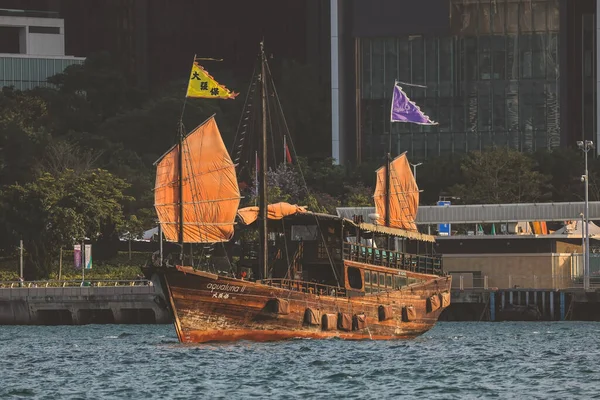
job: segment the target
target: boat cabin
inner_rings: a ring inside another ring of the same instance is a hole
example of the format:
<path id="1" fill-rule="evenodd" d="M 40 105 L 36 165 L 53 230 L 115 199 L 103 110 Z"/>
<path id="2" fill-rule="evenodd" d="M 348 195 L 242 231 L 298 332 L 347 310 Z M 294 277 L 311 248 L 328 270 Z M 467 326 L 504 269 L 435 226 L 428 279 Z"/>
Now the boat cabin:
<path id="1" fill-rule="evenodd" d="M 422 281 L 417 275 L 422 274 L 438 275 L 442 273 L 441 256 L 435 254 L 433 237 L 415 232 L 363 223 L 332 215 L 309 212 L 302 212 L 279 219 L 268 221 L 269 239 L 269 260 L 266 279 L 262 277 L 263 269 L 259 264 L 257 236 L 247 233 L 256 230 L 256 223 L 238 226 L 234 240 L 241 250 L 236 275 L 278 286 L 290 287 L 309 292 L 360 296 L 369 293 L 391 290 Z"/>

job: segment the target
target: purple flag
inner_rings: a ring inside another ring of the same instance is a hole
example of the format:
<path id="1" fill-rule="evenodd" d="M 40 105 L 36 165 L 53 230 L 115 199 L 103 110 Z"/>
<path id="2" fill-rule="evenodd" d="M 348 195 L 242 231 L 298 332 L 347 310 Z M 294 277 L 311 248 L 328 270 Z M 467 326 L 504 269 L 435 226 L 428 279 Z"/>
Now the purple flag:
<path id="1" fill-rule="evenodd" d="M 395 83 L 393 94 L 391 110 L 391 122 L 406 122 L 424 125 L 437 125 L 437 122 L 432 121 L 428 116 L 424 114 L 416 104 L 410 100 L 399 85 Z"/>

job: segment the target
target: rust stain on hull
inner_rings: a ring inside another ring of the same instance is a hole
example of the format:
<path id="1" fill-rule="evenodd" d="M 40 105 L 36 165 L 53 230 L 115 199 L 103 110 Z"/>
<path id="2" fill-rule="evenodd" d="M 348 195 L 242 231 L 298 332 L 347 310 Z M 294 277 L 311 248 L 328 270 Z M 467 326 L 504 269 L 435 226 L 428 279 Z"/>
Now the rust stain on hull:
<path id="1" fill-rule="evenodd" d="M 429 276 L 429 280 L 399 289 L 353 297 L 339 297 L 319 295 L 274 287 L 258 283 L 210 274 L 179 267 L 162 270 L 174 316 L 176 330 L 179 340 L 184 343 L 223 342 L 245 340 L 264 342 L 300 338 L 324 339 L 335 338 L 350 340 L 379 340 L 410 339 L 422 334 L 433 327 L 444 307 L 432 311 L 427 309 L 427 299 L 450 289 L 451 281 L 449 277 Z M 327 331 L 320 325 L 306 325 L 305 312 L 307 308 L 318 310 L 320 314 L 347 314 L 351 316 L 366 315 L 366 329 L 335 327 Z M 283 299 L 289 306 L 285 313 L 273 312 L 268 306 L 273 299 Z M 391 320 L 379 321 L 378 312 L 380 305 L 390 306 L 393 314 Z M 412 306 L 416 311 L 416 318 L 409 322 L 401 320 L 403 306 Z"/>

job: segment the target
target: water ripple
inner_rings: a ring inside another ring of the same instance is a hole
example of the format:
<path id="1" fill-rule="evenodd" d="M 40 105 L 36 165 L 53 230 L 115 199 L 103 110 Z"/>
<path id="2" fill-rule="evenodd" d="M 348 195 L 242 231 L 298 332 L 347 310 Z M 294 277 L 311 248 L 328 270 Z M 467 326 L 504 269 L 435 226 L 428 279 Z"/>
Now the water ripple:
<path id="1" fill-rule="evenodd" d="M 243 398 L 296 399 L 333 397 L 369 399 L 401 397 L 443 399 L 498 398 L 527 398 L 550 399 L 599 397 L 596 389 L 600 380 L 596 363 L 600 356 L 600 324 L 579 322 L 529 323 L 439 323 L 432 331 L 412 341 L 391 341 L 293 340 L 275 343 L 240 342 L 231 344 L 180 345 L 171 326 L 94 325 L 64 327 L 0 326 L 0 359 L 4 362 L 0 372 L 0 399 L 152 399 Z"/>

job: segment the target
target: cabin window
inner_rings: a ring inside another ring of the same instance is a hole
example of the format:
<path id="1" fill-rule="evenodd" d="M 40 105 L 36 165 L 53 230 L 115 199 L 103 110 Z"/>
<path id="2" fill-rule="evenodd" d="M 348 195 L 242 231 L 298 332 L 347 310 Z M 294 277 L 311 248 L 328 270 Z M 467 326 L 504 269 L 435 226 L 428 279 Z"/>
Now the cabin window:
<path id="1" fill-rule="evenodd" d="M 370 273 L 369 271 L 365 271 L 364 276 L 365 274 L 365 284 L 370 284 Z"/>
<path id="2" fill-rule="evenodd" d="M 391 288 L 392 288 L 392 276 L 388 274 L 386 276 L 386 287 Z"/>
<path id="3" fill-rule="evenodd" d="M 371 276 L 372 292 L 374 292 L 374 293 L 379 291 L 378 286 L 378 273 L 373 271 L 371 272 Z"/>
<path id="4" fill-rule="evenodd" d="M 351 289 L 362 289 L 363 285 L 360 269 L 359 269 L 355 267 L 348 267 L 347 272 L 348 281 Z"/>
<path id="5" fill-rule="evenodd" d="M 317 239 L 317 235 L 318 231 L 316 225 L 292 225 L 291 230 L 291 237 L 293 241 L 313 241 Z"/>
<path id="6" fill-rule="evenodd" d="M 385 285 L 385 274 L 381 273 L 379 273 L 379 286 L 384 287 Z"/>
<path id="7" fill-rule="evenodd" d="M 394 276 L 394 287 L 397 289 L 401 287 L 400 278 L 399 276 Z"/>

